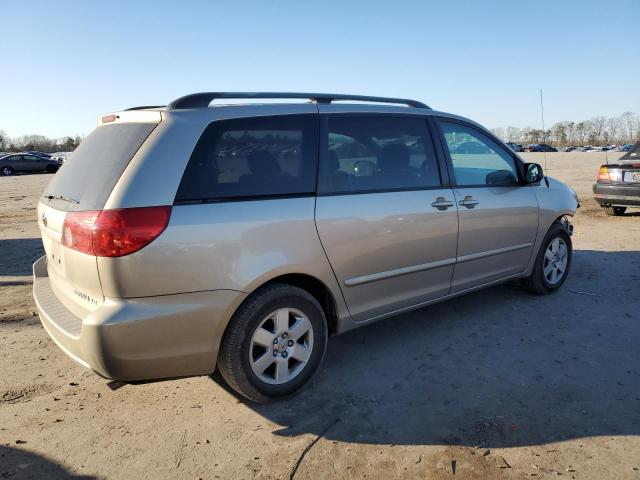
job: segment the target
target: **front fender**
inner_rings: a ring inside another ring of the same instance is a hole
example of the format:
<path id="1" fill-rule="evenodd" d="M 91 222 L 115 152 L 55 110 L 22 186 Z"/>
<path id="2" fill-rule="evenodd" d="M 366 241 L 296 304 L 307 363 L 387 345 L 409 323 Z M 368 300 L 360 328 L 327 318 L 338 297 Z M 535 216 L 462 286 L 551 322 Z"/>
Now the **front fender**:
<path id="1" fill-rule="evenodd" d="M 579 200 L 574 190 L 564 183 L 551 177 L 548 177 L 537 186 L 533 187 L 539 206 L 539 218 L 537 234 L 533 252 L 524 276 L 530 275 L 539 251 L 545 236 L 552 224 L 563 217 L 568 216 L 574 216 L 579 205 Z"/>

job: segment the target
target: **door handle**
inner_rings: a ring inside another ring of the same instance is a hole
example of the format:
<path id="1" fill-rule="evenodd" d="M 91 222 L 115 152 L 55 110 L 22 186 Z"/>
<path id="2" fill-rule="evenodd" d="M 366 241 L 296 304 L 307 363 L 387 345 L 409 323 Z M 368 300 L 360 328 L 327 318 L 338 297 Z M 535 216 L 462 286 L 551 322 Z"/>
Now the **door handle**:
<path id="1" fill-rule="evenodd" d="M 468 195 L 464 197 L 464 199 L 459 201 L 458 203 L 460 206 L 464 206 L 470 209 L 475 207 L 480 202 L 472 197 L 472 196 Z"/>
<path id="2" fill-rule="evenodd" d="M 441 196 L 436 198 L 436 202 L 435 200 L 431 205 L 431 206 L 436 208 L 441 211 L 447 210 L 449 208 L 453 206 L 454 206 L 454 202 L 447 200 L 445 197 Z"/>

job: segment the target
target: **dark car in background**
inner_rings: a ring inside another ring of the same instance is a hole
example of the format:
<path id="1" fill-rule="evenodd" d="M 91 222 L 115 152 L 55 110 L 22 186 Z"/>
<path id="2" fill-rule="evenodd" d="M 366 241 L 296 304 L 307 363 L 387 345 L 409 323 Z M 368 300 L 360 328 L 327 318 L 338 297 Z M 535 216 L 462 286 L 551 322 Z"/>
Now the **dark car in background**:
<path id="1" fill-rule="evenodd" d="M 508 142 L 505 144 L 515 152 L 524 152 L 524 150 L 523 145 L 515 143 L 509 142 Z"/>
<path id="2" fill-rule="evenodd" d="M 52 155 L 44 152 L 36 151 L 28 151 L 24 153 L 44 158 L 52 158 Z"/>
<path id="3" fill-rule="evenodd" d="M 601 166 L 598 173 L 597 181 L 593 186 L 594 198 L 603 209 L 607 215 L 618 216 L 623 215 L 628 207 L 640 207 L 640 142 L 613 164 L 606 164 Z"/>
<path id="4" fill-rule="evenodd" d="M 18 153 L 14 154 L 6 155 L 0 158 L 0 174 L 3 176 L 8 176 L 18 172 L 45 172 L 54 173 L 59 169 L 60 165 L 58 161 L 26 153 Z"/>
<path id="5" fill-rule="evenodd" d="M 531 152 L 556 152 L 559 151 L 555 148 L 547 144 L 531 144 L 529 148 L 530 153 Z"/>

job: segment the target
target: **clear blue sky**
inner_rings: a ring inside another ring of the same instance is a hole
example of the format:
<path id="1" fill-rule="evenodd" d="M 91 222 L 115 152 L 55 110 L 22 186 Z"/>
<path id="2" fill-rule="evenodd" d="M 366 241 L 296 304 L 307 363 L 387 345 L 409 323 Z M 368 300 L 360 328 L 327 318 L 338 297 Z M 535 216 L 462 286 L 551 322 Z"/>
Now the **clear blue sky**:
<path id="1" fill-rule="evenodd" d="M 90 133 L 99 114 L 141 104 L 162 104 L 187 93 L 199 91 L 241 90 L 310 91 L 408 97 L 424 101 L 435 108 L 468 116 L 488 126 L 540 126 L 538 88 L 544 89 L 546 124 L 562 120 L 580 120 L 598 115 L 613 116 L 629 110 L 640 114 L 640 0 L 444 1 L 272 1 L 61 1 L 0 0 L 0 59 L 0 128 L 12 136 L 34 133 L 56 136 Z"/>

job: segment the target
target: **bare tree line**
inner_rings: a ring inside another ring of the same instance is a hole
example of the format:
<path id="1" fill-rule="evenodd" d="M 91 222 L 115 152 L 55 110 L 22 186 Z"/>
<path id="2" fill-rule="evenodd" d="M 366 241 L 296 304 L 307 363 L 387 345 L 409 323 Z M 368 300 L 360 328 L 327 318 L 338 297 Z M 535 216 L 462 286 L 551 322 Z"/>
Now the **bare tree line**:
<path id="1" fill-rule="evenodd" d="M 45 136 L 36 134 L 32 135 L 24 135 L 19 137 L 11 138 L 2 130 L 0 130 L 0 152 L 40 151 L 47 153 L 65 151 L 73 151 L 83 139 L 77 135 L 73 137 L 69 136 L 58 138 L 49 138 Z"/>
<path id="2" fill-rule="evenodd" d="M 598 116 L 591 119 L 578 122 L 568 121 L 563 121 L 553 124 L 550 128 L 545 130 L 528 127 L 521 128 L 510 126 L 493 128 L 492 132 L 504 141 L 522 144 L 529 144 L 544 143 L 559 146 L 571 146 L 600 145 L 634 143 L 640 139 L 640 117 L 632 112 L 625 112 L 617 117 L 610 117 Z"/>
<path id="3" fill-rule="evenodd" d="M 514 126 L 493 128 L 492 132 L 506 142 L 525 144 L 545 143 L 557 146 L 574 146 L 634 143 L 640 139 L 640 117 L 632 112 L 627 111 L 616 117 L 610 117 L 598 116 L 591 119 L 578 122 L 568 121 L 557 122 L 548 129 L 544 130 L 530 127 L 519 128 Z M 42 135 L 25 135 L 13 138 L 9 137 L 4 131 L 0 129 L 0 152 L 13 152 L 35 150 L 44 152 L 73 151 L 83 139 L 79 135 L 51 139 Z"/>

